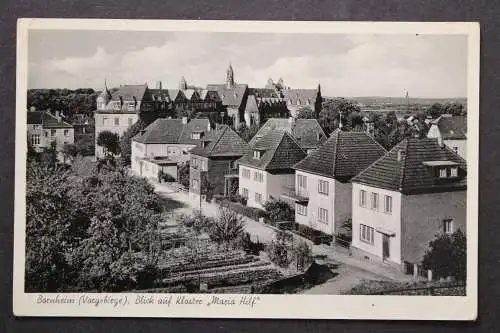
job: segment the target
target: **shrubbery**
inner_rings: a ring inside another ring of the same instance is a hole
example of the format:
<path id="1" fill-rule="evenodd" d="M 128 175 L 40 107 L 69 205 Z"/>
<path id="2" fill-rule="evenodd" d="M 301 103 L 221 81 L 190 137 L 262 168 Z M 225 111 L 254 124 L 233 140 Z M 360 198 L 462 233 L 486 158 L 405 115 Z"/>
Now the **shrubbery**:
<path id="1" fill-rule="evenodd" d="M 439 235 L 429 243 L 429 247 L 424 256 L 422 263 L 423 268 L 432 270 L 433 274 L 433 277 L 438 278 L 451 276 L 460 281 L 465 281 L 466 277 L 466 238 L 463 232 L 459 229 L 451 235 L 445 234 Z"/>
<path id="2" fill-rule="evenodd" d="M 295 221 L 295 212 L 293 208 L 289 204 L 284 201 L 280 200 L 272 200 L 265 202 L 264 207 L 267 213 L 269 219 L 273 221 Z"/>
<path id="3" fill-rule="evenodd" d="M 236 202 L 233 202 L 225 200 L 220 203 L 222 207 L 226 207 L 234 211 L 239 214 L 246 216 L 256 221 L 258 221 L 260 217 L 264 217 L 267 215 L 265 211 L 264 210 L 252 207 L 248 207 Z"/>

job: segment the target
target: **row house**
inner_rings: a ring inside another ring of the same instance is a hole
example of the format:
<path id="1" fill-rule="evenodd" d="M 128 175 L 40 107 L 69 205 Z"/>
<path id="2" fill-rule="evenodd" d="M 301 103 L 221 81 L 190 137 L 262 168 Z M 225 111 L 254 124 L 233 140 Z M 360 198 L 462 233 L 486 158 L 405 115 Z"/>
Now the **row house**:
<path id="1" fill-rule="evenodd" d="M 294 187 L 295 179 L 293 165 L 304 158 L 308 154 L 287 131 L 274 130 L 270 131 L 254 144 L 250 146 L 249 152 L 242 157 L 238 162 L 239 166 L 239 194 L 247 199 L 247 205 L 251 207 L 262 208 L 265 202 L 269 200 L 279 199 L 282 192 Z"/>
<path id="2" fill-rule="evenodd" d="M 459 228 L 465 233 L 466 221 L 466 161 L 440 140 L 428 138 L 421 139 L 411 138 L 404 140 L 385 155 L 352 179 L 352 245 L 353 253 L 385 262 L 404 269 L 408 274 L 417 270 L 430 241 L 437 235 L 444 233 L 452 233 Z"/>
<path id="3" fill-rule="evenodd" d="M 62 119 L 62 116 L 58 111 L 53 114 L 47 111 L 27 111 L 27 125 L 28 139 L 35 151 L 40 152 L 49 147 L 53 141 L 56 143 L 56 148 L 59 152 L 58 156 L 59 160 L 63 160 L 62 154 L 61 152 L 65 144 L 74 144 L 74 130 L 73 126 Z"/>
<path id="4" fill-rule="evenodd" d="M 238 171 L 237 160 L 247 153 L 249 149 L 247 143 L 232 129 L 226 125 L 221 125 L 206 135 L 197 146 L 190 150 L 190 183 L 189 190 L 191 198 L 198 198 L 202 193 L 205 180 L 212 186 L 214 195 L 223 194 L 225 195 L 234 194 L 233 191 L 238 188 Z"/>
<path id="5" fill-rule="evenodd" d="M 132 139 L 131 156 L 131 167 L 134 172 L 142 177 L 158 179 L 161 172 L 177 180 L 178 165 L 186 162 L 190 160 L 189 151 L 197 145 L 210 133 L 211 129 L 210 124 L 208 119 L 195 119 L 188 121 L 186 116 L 181 119 L 169 119 L 159 118 L 143 130 Z"/>
<path id="6" fill-rule="evenodd" d="M 307 155 L 304 159 L 293 166 L 295 170 L 295 193 L 282 195 L 295 202 L 296 222 L 336 237 L 342 230 L 342 225 L 352 214 L 351 200 L 352 196 L 352 188 L 351 179 L 385 154 L 385 150 L 374 139 L 363 132 L 348 132 L 338 129 L 333 132 L 328 140 L 316 150 Z"/>
<path id="7" fill-rule="evenodd" d="M 444 144 L 450 148 L 466 160 L 467 138 L 467 121 L 466 116 L 459 116 L 443 115 L 431 122 L 431 126 L 426 137 L 442 140 Z"/>

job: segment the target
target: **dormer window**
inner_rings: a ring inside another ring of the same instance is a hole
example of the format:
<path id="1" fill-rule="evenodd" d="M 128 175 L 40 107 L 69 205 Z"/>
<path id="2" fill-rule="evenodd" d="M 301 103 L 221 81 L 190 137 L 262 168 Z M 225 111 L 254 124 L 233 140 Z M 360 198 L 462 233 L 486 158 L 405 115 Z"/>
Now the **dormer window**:
<path id="1" fill-rule="evenodd" d="M 429 167 L 430 167 L 435 177 L 441 179 L 446 179 L 455 178 L 459 177 L 459 166 L 456 162 L 450 161 L 426 161 L 422 163 Z"/>
<path id="2" fill-rule="evenodd" d="M 205 148 L 207 147 L 210 142 L 211 141 L 202 141 L 202 147 Z"/>
<path id="3" fill-rule="evenodd" d="M 135 109 L 135 103 L 133 102 L 128 102 L 128 110 L 130 111 L 134 111 Z"/>
<path id="4" fill-rule="evenodd" d="M 195 140 L 199 140 L 201 138 L 201 134 L 203 133 L 200 132 L 192 132 L 191 137 L 191 138 Z"/>
<path id="5" fill-rule="evenodd" d="M 117 110 L 121 110 L 121 103 L 118 101 L 114 103 L 114 109 Z"/>
<path id="6" fill-rule="evenodd" d="M 253 158 L 256 159 L 260 159 L 261 157 L 261 151 L 257 150 L 254 150 L 253 154 Z"/>
<path id="7" fill-rule="evenodd" d="M 458 177 L 458 169 L 457 167 L 454 167 L 450 168 L 450 177 Z"/>
<path id="8" fill-rule="evenodd" d="M 447 176 L 447 169 L 445 168 L 441 168 L 439 171 L 439 177 L 442 178 L 446 178 Z"/>

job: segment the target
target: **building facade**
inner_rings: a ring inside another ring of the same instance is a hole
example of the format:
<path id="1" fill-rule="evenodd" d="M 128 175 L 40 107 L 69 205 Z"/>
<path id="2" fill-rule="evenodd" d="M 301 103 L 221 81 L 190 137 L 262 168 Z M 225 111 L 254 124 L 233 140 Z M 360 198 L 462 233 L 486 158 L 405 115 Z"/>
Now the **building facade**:
<path id="1" fill-rule="evenodd" d="M 466 162 L 451 149 L 436 139 L 421 139 L 411 138 L 403 141 L 352 180 L 353 184 L 352 201 L 353 208 L 352 223 L 352 247 L 355 252 L 367 257 L 387 262 L 401 268 L 408 273 L 418 269 L 430 241 L 440 234 L 447 233 L 451 234 L 459 228 L 466 233 Z"/>
<path id="2" fill-rule="evenodd" d="M 352 198 L 352 188 L 351 179 L 360 172 L 385 154 L 385 150 L 374 140 L 364 132 L 347 132 L 336 129 L 325 143 L 294 166 L 296 179 L 294 193 L 285 195 L 295 202 L 296 222 L 331 235 L 335 236 L 342 232 L 342 227 L 344 223 L 352 214 L 351 202 Z"/>
<path id="3" fill-rule="evenodd" d="M 194 148 L 190 152 L 190 185 L 189 189 L 191 197 L 196 198 L 200 195 L 206 195 L 207 188 L 210 187 L 211 195 L 222 194 L 228 195 L 237 193 L 238 183 L 238 169 L 237 160 L 248 152 L 248 145 L 235 131 L 226 125 L 222 125 L 215 130 L 211 132 Z M 237 191 L 234 193 L 230 192 Z"/>
<path id="4" fill-rule="evenodd" d="M 254 144 L 250 146 L 250 151 L 238 161 L 239 167 L 239 194 L 247 199 L 247 205 L 251 207 L 262 208 L 265 202 L 269 200 L 276 200 L 280 199 L 281 194 L 294 187 L 295 179 L 293 165 L 304 158 L 307 154 L 300 146 L 292 136 L 285 131 L 274 130 L 269 132 Z"/>
<path id="5" fill-rule="evenodd" d="M 27 125 L 28 139 L 35 151 L 40 152 L 49 147 L 54 141 L 58 154 L 58 160 L 63 161 L 62 151 L 65 144 L 74 144 L 74 129 L 72 125 L 64 121 L 61 114 L 58 111 L 53 114 L 47 111 L 28 111 L 27 116 Z"/>

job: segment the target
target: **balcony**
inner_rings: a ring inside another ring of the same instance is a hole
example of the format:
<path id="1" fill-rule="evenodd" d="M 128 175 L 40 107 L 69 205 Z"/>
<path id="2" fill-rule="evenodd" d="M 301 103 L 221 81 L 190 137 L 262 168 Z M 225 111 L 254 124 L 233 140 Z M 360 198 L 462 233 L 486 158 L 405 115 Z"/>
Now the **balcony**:
<path id="1" fill-rule="evenodd" d="M 284 188 L 281 195 L 282 197 L 293 201 L 300 204 L 307 204 L 309 201 L 309 195 L 306 189 L 302 188 L 296 188 L 292 186 L 287 186 L 289 187 Z"/>

